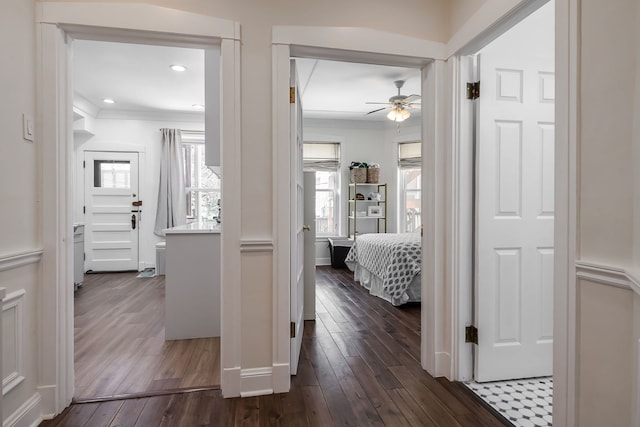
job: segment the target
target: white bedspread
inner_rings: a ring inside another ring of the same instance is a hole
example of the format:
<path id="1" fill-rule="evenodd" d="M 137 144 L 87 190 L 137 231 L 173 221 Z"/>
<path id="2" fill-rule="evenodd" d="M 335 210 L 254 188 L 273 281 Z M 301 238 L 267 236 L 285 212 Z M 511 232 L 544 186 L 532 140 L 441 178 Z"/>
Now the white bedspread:
<path id="1" fill-rule="evenodd" d="M 384 291 L 393 299 L 399 299 L 404 295 L 413 278 L 421 272 L 421 242 L 420 235 L 416 233 L 393 234 L 389 233 L 367 234 L 358 236 L 344 261 L 353 272 L 357 263 L 362 266 L 382 280 Z"/>

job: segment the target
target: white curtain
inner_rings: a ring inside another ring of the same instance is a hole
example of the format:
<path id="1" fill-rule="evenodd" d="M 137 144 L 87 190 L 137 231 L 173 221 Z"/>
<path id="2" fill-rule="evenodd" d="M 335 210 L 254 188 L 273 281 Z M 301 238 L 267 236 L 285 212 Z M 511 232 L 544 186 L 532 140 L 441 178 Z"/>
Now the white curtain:
<path id="1" fill-rule="evenodd" d="M 165 236 L 164 229 L 186 224 L 186 208 L 184 178 L 183 174 L 181 133 L 179 129 L 161 129 L 162 135 L 162 147 L 160 169 L 160 174 L 156 220 L 154 230 L 154 234 L 161 236 Z"/>

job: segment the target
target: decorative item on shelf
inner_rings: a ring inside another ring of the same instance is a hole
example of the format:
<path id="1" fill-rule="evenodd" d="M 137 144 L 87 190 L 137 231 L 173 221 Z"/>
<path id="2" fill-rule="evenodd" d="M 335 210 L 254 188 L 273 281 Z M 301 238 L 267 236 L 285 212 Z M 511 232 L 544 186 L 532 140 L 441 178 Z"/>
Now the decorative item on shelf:
<path id="1" fill-rule="evenodd" d="M 355 199 L 358 200 L 365 200 L 365 198 L 363 194 L 361 193 L 357 193 Z"/>
<path id="2" fill-rule="evenodd" d="M 361 162 L 352 162 L 349 168 L 350 170 L 350 181 L 353 183 L 367 183 L 367 167 L 368 167 L 367 163 Z"/>
<path id="3" fill-rule="evenodd" d="M 372 217 L 382 217 L 382 207 L 380 206 L 369 206 L 368 209 L 367 216 Z"/>
<path id="4" fill-rule="evenodd" d="M 381 194 L 376 192 L 370 192 L 368 196 L 368 200 L 377 201 L 381 201 L 382 199 Z"/>
<path id="5" fill-rule="evenodd" d="M 367 170 L 367 183 L 376 183 L 376 185 L 379 181 L 379 175 L 380 165 L 378 164 L 369 164 Z"/>

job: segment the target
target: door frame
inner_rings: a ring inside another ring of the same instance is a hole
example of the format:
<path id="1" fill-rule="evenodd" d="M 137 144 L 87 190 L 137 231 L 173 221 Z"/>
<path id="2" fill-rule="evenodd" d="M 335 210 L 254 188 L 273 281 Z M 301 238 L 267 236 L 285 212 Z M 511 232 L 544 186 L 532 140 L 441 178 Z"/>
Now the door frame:
<path id="1" fill-rule="evenodd" d="M 76 155 L 75 170 L 77 173 L 74 194 L 79 194 L 78 191 L 82 190 L 82 201 L 78 200 L 78 203 L 72 206 L 72 210 L 79 214 L 81 209 L 80 204 L 86 206 L 86 187 L 87 183 L 83 173 L 82 182 L 81 184 L 79 174 L 84 171 L 83 164 L 84 158 L 87 152 L 122 153 L 134 153 L 138 154 L 138 191 L 139 199 L 144 200 L 151 190 L 146 188 L 146 180 L 142 180 L 141 177 L 145 177 L 146 169 L 146 154 L 145 147 L 137 144 L 112 144 L 97 142 L 98 143 L 88 142 L 82 148 L 82 158 Z M 138 239 L 138 258 L 137 267 L 138 271 L 143 271 L 146 267 L 140 256 L 141 252 L 140 247 L 140 239 Z M 138 237 L 140 238 L 142 227 L 146 227 L 147 222 L 143 222 L 142 225 L 138 230 Z"/>
<path id="2" fill-rule="evenodd" d="M 348 28 L 275 26 L 273 30 L 272 49 L 273 77 L 273 151 L 274 225 L 274 235 L 279 243 L 274 249 L 273 281 L 274 285 L 273 314 L 273 334 L 274 392 L 287 391 L 290 385 L 290 375 L 277 375 L 276 366 L 288 365 L 290 340 L 288 334 L 290 282 L 290 256 L 292 248 L 289 242 L 290 204 L 293 199 L 290 187 L 290 161 L 291 151 L 289 135 L 289 62 L 294 57 L 355 61 L 374 64 L 415 67 L 422 70 L 423 114 L 421 124 L 423 171 L 423 215 L 431 220 L 424 226 L 422 292 L 423 298 L 421 346 L 421 366 L 434 376 L 448 375 L 450 367 L 449 353 L 443 351 L 440 342 L 441 332 L 436 330 L 437 318 L 446 316 L 441 305 L 435 302 L 445 294 L 443 258 L 445 219 L 441 208 L 444 204 L 445 144 L 445 68 L 444 59 L 445 45 L 399 35 L 359 28 Z M 348 30 L 348 37 L 335 37 Z"/>
<path id="3" fill-rule="evenodd" d="M 553 411 L 554 425 L 574 425 L 577 418 L 576 395 L 577 390 L 576 317 L 576 272 L 574 267 L 577 259 L 577 141 L 580 48 L 579 41 L 579 20 L 580 0 L 555 0 L 555 72 L 556 92 L 555 115 L 555 172 L 554 275 L 554 354 L 553 367 L 554 394 Z M 473 176 L 467 173 L 456 178 L 456 174 L 472 168 L 473 127 L 473 106 L 466 100 L 465 85 L 472 73 L 468 58 L 549 0 L 533 0 L 519 5 L 497 22 L 454 53 L 450 59 L 453 87 L 451 187 L 452 230 L 451 299 L 452 325 L 451 332 L 453 361 L 451 379 L 463 381 L 471 379 L 473 370 L 473 347 L 464 341 L 464 327 L 473 322 L 473 311 L 470 297 L 473 286 L 473 266 L 468 260 L 473 250 L 473 220 L 468 207 L 473 205 Z"/>
<path id="4" fill-rule="evenodd" d="M 39 319 L 38 390 L 42 398 L 42 415 L 53 416 L 70 404 L 74 392 L 73 335 L 73 289 L 65 285 L 73 279 L 72 176 L 72 116 L 73 95 L 71 91 L 72 48 L 68 42 L 73 38 L 201 48 L 220 45 L 221 67 L 221 97 L 226 106 L 222 112 L 221 163 L 233 166 L 223 169 L 224 192 L 239 193 L 240 133 L 240 103 L 239 80 L 240 27 L 237 22 L 144 4 L 70 3 L 36 3 L 36 27 L 38 43 L 36 47 L 37 131 L 42 147 L 40 156 L 42 186 L 41 191 L 43 216 L 41 226 L 44 251 L 42 270 L 42 291 L 39 296 L 40 315 Z M 221 343 L 222 387 L 225 396 L 239 395 L 239 375 L 235 378 L 235 368 L 240 366 L 240 329 L 233 326 L 240 323 L 240 279 L 235 272 L 240 269 L 237 243 L 240 237 L 240 220 L 230 214 L 222 227 L 222 285 L 221 318 L 222 324 Z M 232 212 L 240 212 L 239 202 L 230 197 L 226 207 Z M 145 20 L 131 20 L 130 16 L 146 16 Z"/>

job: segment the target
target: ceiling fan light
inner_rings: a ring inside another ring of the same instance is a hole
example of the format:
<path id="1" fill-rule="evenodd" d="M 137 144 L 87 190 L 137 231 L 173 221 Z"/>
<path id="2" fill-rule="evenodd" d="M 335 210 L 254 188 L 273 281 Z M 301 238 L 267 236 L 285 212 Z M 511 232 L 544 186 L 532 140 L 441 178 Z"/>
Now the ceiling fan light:
<path id="1" fill-rule="evenodd" d="M 405 109 L 397 107 L 390 111 L 387 116 L 388 119 L 395 122 L 401 122 L 405 120 L 410 117 L 410 112 Z"/>

